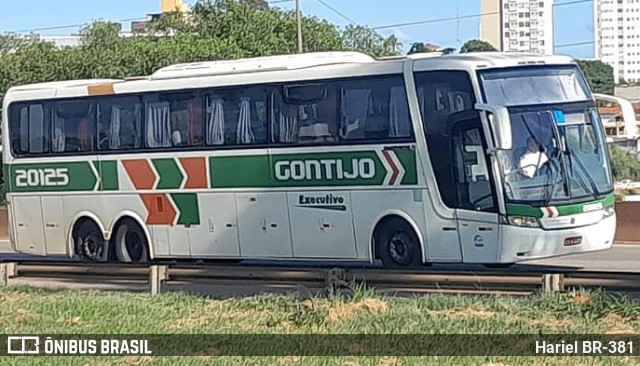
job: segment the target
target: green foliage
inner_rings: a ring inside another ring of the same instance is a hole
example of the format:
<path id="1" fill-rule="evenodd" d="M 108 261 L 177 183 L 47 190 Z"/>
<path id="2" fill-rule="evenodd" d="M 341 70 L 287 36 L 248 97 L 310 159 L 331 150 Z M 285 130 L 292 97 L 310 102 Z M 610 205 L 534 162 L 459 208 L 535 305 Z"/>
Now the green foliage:
<path id="1" fill-rule="evenodd" d="M 585 76 L 593 93 L 600 93 L 612 95 L 614 94 L 614 76 L 612 67 L 598 60 L 578 60 L 577 62 Z"/>
<path id="2" fill-rule="evenodd" d="M 342 33 L 342 43 L 344 48 L 348 50 L 363 51 L 373 56 L 378 57 L 398 55 L 402 44 L 398 41 L 396 37 L 392 35 L 386 38 L 383 37 L 370 28 L 359 25 L 348 25 Z"/>
<path id="3" fill-rule="evenodd" d="M 485 41 L 475 39 L 477 40 L 470 40 L 465 43 L 460 49 L 460 53 L 479 52 L 494 52 L 498 50 L 491 45 L 491 44 Z"/>
<path id="4" fill-rule="evenodd" d="M 146 75 L 161 67 L 175 63 L 239 58 L 293 53 L 297 52 L 296 18 L 294 12 L 270 7 L 264 0 L 199 0 L 188 15 L 177 12 L 168 14 L 152 25 L 149 33 L 126 37 L 119 36 L 117 27 L 111 23 L 97 22 L 81 30 L 82 41 L 79 47 L 57 49 L 52 44 L 30 37 L 20 37 L 13 35 L 0 36 L 0 99 L 10 86 L 47 81 L 92 78 L 117 78 Z M 342 30 L 335 25 L 315 17 L 304 16 L 302 20 L 303 48 L 305 52 L 340 50 L 355 50 L 378 57 L 398 54 L 400 44 L 394 36 L 383 37 L 370 28 L 351 25 Z M 13 52 L 2 51 L 8 49 Z"/>
<path id="5" fill-rule="evenodd" d="M 619 181 L 623 179 L 640 180 L 640 161 L 614 146 L 609 145 L 609 150 L 611 161 L 613 177 L 615 181 Z"/>

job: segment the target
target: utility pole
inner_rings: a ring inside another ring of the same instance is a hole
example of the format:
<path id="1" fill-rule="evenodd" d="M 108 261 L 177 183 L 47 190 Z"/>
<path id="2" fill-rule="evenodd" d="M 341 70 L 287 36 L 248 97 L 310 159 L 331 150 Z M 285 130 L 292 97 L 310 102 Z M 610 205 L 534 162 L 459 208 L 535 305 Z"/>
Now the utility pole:
<path id="1" fill-rule="evenodd" d="M 300 0 L 296 0 L 296 10 L 297 30 L 298 54 L 303 52 L 302 36 L 301 15 L 300 4 Z"/>

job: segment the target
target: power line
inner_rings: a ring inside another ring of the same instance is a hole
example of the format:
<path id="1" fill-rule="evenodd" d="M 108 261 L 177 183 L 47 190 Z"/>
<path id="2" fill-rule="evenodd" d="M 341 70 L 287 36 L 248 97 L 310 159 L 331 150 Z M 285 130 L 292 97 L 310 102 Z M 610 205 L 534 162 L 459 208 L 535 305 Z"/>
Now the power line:
<path id="1" fill-rule="evenodd" d="M 358 23 L 356 22 L 328 4 L 325 1 L 321 0 L 316 0 L 320 3 L 326 7 L 339 16 L 353 24 L 354 24 Z"/>
<path id="2" fill-rule="evenodd" d="M 564 48 L 577 46 L 594 44 L 596 42 L 592 41 L 584 41 L 582 42 L 568 43 L 554 46 L 554 48 Z"/>

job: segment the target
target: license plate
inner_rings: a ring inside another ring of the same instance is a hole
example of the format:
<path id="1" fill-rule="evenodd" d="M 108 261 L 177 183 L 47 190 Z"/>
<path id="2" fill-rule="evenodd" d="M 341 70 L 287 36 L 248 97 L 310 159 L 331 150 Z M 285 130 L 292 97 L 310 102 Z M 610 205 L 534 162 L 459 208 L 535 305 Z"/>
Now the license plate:
<path id="1" fill-rule="evenodd" d="M 576 236 L 578 237 L 571 237 L 565 238 L 564 242 L 564 246 L 571 246 L 580 245 L 582 242 L 582 237 L 580 236 Z"/>

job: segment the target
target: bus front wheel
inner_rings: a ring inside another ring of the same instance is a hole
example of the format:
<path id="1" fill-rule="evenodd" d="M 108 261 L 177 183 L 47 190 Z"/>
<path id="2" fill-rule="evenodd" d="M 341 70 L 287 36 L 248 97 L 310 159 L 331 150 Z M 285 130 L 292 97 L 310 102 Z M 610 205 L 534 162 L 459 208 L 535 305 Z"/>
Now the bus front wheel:
<path id="1" fill-rule="evenodd" d="M 137 223 L 130 219 L 124 219 L 117 227 L 114 238 L 114 245 L 117 259 L 121 262 L 126 262 L 143 263 L 148 261 L 148 242 L 146 236 L 143 231 Z"/>
<path id="2" fill-rule="evenodd" d="M 384 267 L 399 268 L 418 267 L 422 264 L 421 256 L 420 243 L 418 237 L 412 228 L 405 220 L 395 217 L 385 220 L 375 238 L 378 256 L 382 262 Z"/>

